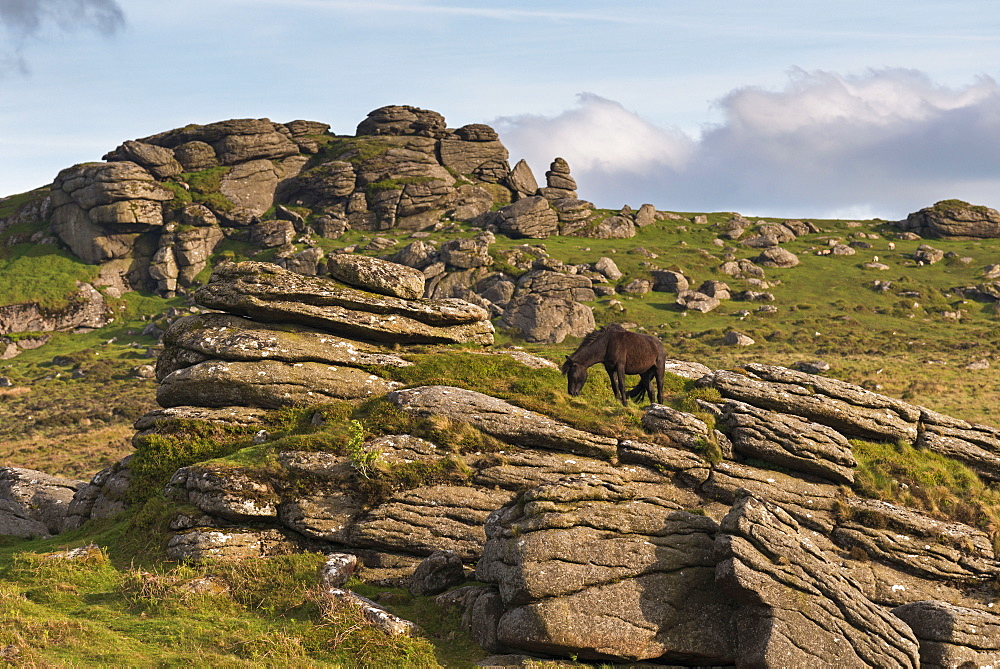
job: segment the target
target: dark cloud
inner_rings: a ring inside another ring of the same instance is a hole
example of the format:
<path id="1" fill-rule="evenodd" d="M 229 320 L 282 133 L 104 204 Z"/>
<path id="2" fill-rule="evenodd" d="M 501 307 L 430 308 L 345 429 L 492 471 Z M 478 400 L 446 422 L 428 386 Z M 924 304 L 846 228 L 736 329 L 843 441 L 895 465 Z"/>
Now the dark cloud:
<path id="1" fill-rule="evenodd" d="M 26 46 L 32 39 L 36 39 L 52 28 L 64 32 L 91 31 L 103 36 L 112 36 L 125 25 L 125 14 L 116 0 L 0 0 L 0 25 L 9 36 L 9 44 L 14 45 L 0 51 L 0 73 L 18 71 L 24 73 L 28 71 L 25 55 Z"/>
<path id="2" fill-rule="evenodd" d="M 526 156 L 538 172 L 555 154 L 567 158 L 584 197 L 606 207 L 652 202 L 659 207 L 684 211 L 731 210 L 759 214 L 813 216 L 833 215 L 898 217 L 939 200 L 955 197 L 1000 208 L 1000 85 L 986 76 L 961 89 L 937 86 L 926 75 L 912 70 L 882 69 L 855 76 L 794 70 L 784 91 L 747 88 L 733 91 L 717 102 L 724 122 L 705 129 L 698 139 L 653 126 L 613 101 L 582 95 L 578 107 L 553 118 L 524 117 L 501 119 L 496 123 L 513 154 Z M 569 131 L 587 128 L 586 139 L 574 142 Z M 581 117 L 602 122 L 581 125 Z M 613 161 L 602 158 L 610 151 Z"/>

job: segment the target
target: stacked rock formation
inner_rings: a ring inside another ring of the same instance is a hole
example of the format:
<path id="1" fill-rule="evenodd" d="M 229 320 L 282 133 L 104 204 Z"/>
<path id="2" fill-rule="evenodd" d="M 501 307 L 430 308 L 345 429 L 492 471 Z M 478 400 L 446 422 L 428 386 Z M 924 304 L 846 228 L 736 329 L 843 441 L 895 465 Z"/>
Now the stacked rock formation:
<path id="1" fill-rule="evenodd" d="M 221 241 L 230 237 L 263 248 L 277 247 L 280 265 L 310 275 L 323 272 L 323 252 L 310 242 L 309 234 L 336 237 L 348 230 L 422 229 L 445 220 L 472 222 L 513 237 L 544 238 L 556 233 L 601 237 L 627 237 L 656 214 L 652 208 L 599 220 L 591 203 L 577 198 L 576 183 L 564 158 L 555 158 L 546 174 L 546 186 L 541 188 L 523 159 L 511 170 L 507 150 L 492 127 L 478 123 L 450 130 L 440 113 L 396 104 L 372 111 L 350 138 L 331 135 L 327 124 L 301 120 L 278 124 L 267 119 L 237 119 L 184 127 L 126 142 L 104 156 L 106 162 L 76 165 L 59 172 L 48 195 L 24 206 L 50 215 L 54 238 L 87 263 L 104 265 L 106 280 L 123 289 L 151 289 L 169 297 L 193 286 Z"/>
<path id="2" fill-rule="evenodd" d="M 302 275 L 265 263 L 246 262 L 221 265 L 207 284 L 195 294 L 198 303 L 225 313 L 207 313 L 178 319 L 164 335 L 165 349 L 157 362 L 158 402 L 164 407 L 190 406 L 209 407 L 246 406 L 267 408 L 324 402 L 330 399 L 357 399 L 387 392 L 394 385 L 361 368 L 373 365 L 405 365 L 398 357 L 377 352 L 373 343 L 493 343 L 493 328 L 484 309 L 460 300 L 423 300 L 423 275 L 415 270 L 369 257 L 343 255 L 331 259 L 330 272 L 339 281 Z"/>
<path id="3" fill-rule="evenodd" d="M 990 610 L 1000 562 L 985 531 L 851 492 L 856 464 L 849 438 L 912 443 L 962 461 L 991 481 L 1000 480 L 1000 430 L 969 424 L 844 382 L 780 367 L 752 364 L 733 372 L 669 360 L 667 368 L 719 393 L 716 401 L 699 400 L 697 415 L 662 405 L 648 406 L 641 421 L 646 435 L 629 439 L 595 434 L 476 391 L 442 385 L 402 389 L 370 372 L 374 368 L 407 363 L 372 342 L 490 341 L 485 310 L 457 300 L 419 299 L 421 273 L 345 255 L 331 270 L 338 281 L 305 277 L 260 262 L 223 265 L 197 296 L 203 305 L 225 311 L 180 319 L 170 329 L 158 368 L 162 409 L 138 421 L 138 442 L 182 419 L 256 429 L 272 408 L 383 395 L 388 410 L 481 434 L 471 449 L 397 433 L 370 436 L 363 448 L 379 454 L 379 476 L 413 469 L 455 473 L 429 482 L 395 483 L 383 498 L 365 498 L 352 459 L 332 452 L 285 450 L 264 467 L 196 463 L 176 471 L 167 492 L 185 511 L 174 517 L 168 551 L 173 558 L 250 557 L 304 549 L 355 553 L 373 580 L 405 584 L 424 558 L 435 557 L 420 573 L 418 590 L 439 562 L 460 578 L 454 560 L 475 563 L 478 583 L 444 593 L 438 602 L 459 607 L 474 639 L 487 650 L 552 654 L 594 660 L 750 666 L 952 666 L 1000 658 L 1000 618 Z M 11 526 L 54 533 L 61 509 L 66 527 L 117 509 L 129 479 L 127 461 L 88 484 L 39 480 L 39 490 L 76 490 L 72 503 L 33 498 L 24 471 L 9 475 L 19 488 L 7 495 Z M 340 281 L 380 290 L 381 294 L 349 287 Z"/>

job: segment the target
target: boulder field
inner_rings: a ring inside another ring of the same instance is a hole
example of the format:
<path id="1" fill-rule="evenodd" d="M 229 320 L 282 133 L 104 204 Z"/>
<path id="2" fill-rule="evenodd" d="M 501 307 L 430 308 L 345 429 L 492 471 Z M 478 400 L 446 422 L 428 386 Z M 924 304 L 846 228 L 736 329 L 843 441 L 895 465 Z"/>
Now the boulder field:
<path id="1" fill-rule="evenodd" d="M 402 388 L 387 371 L 408 365 L 409 346 L 459 342 L 478 348 L 493 342 L 488 310 L 460 300 L 414 297 L 402 269 L 376 259 L 346 256 L 334 279 L 302 276 L 261 262 L 223 264 L 195 297 L 214 311 L 181 318 L 170 327 L 157 368 L 159 409 L 137 421 L 136 445 L 185 423 L 260 431 L 257 442 L 267 444 L 266 418 L 282 407 L 381 397 L 381 411 L 481 434 L 475 449 L 405 433 L 371 435 L 360 446 L 378 466 L 370 470 L 342 451 L 280 449 L 266 466 L 207 461 L 178 468 L 165 488 L 176 509 L 167 550 L 172 559 L 249 558 L 305 550 L 354 555 L 367 580 L 405 586 L 460 611 L 464 626 L 485 650 L 613 662 L 647 661 L 679 665 L 891 667 L 986 666 L 1000 659 L 1000 618 L 992 610 L 1000 564 L 990 537 L 981 529 L 857 494 L 852 489 L 856 467 L 851 438 L 912 444 L 963 461 L 990 482 L 1000 479 L 1000 430 L 957 420 L 835 379 L 759 363 L 716 372 L 693 363 L 668 361 L 668 370 L 694 380 L 703 391 L 695 413 L 655 404 L 643 410 L 641 439 L 599 435 L 475 390 L 438 385 Z M 86 483 L 10 468 L 0 471 L 0 527 L 19 536 L 46 536 L 123 510 L 133 472 L 129 457 Z M 401 477 L 375 495 L 365 484 L 406 471 L 449 471 L 461 474 L 434 480 Z"/>

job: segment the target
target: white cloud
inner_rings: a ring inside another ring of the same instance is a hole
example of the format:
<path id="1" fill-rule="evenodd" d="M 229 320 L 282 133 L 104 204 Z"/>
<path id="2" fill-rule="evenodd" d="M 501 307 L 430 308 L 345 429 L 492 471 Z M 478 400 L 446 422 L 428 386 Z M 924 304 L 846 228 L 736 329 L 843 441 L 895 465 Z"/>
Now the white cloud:
<path id="1" fill-rule="evenodd" d="M 658 128 L 616 102 L 588 93 L 578 94 L 578 107 L 551 118 L 534 115 L 497 118 L 493 123 L 515 155 L 526 158 L 536 171 L 557 156 L 565 157 L 571 166 L 581 171 L 638 172 L 660 168 L 681 169 L 690 157 L 696 142 L 679 130 Z"/>
<path id="2" fill-rule="evenodd" d="M 759 214 L 816 216 L 855 211 L 896 218 L 940 199 L 955 197 L 1000 207 L 1000 85 L 986 76 L 958 89 L 938 86 L 920 71 L 882 68 L 854 76 L 795 69 L 783 91 L 750 87 L 734 90 L 716 102 L 724 120 L 693 139 L 676 130 L 657 128 L 615 102 L 591 95 L 580 95 L 577 107 L 552 118 L 529 116 L 499 119 L 495 124 L 514 156 L 525 155 L 536 169 L 558 154 L 568 159 L 582 196 L 606 207 L 651 202 L 659 207 L 685 211 L 732 210 Z"/>

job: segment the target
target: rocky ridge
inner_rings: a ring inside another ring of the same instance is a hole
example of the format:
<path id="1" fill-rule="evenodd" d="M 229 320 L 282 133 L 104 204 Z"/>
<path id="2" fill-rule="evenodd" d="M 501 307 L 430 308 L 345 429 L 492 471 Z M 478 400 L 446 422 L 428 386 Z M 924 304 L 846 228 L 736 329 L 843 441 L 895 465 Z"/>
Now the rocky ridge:
<path id="1" fill-rule="evenodd" d="M 645 661 L 706 665 L 791 666 L 829 662 L 842 666 L 918 666 L 920 662 L 993 661 L 1000 643 L 992 632 L 974 639 L 967 629 L 991 630 L 998 625 L 988 586 L 1000 573 L 993 543 L 982 530 L 855 494 L 849 488 L 856 465 L 848 438 L 903 441 L 961 459 L 988 478 L 1000 450 L 993 428 L 965 423 L 834 379 L 763 364 L 713 371 L 671 360 L 670 369 L 689 375 L 704 390 L 697 414 L 654 404 L 645 410 L 643 439 L 600 436 L 476 391 L 442 386 L 396 388 L 376 370 L 406 364 L 405 356 L 377 345 L 385 331 L 356 331 L 364 312 L 411 327 L 417 339 L 431 326 L 457 333 L 489 325 L 487 310 L 456 300 L 394 298 L 376 261 L 353 255 L 360 271 L 339 270 L 340 281 L 304 276 L 257 262 L 221 266 L 197 298 L 222 311 L 181 318 L 170 329 L 158 368 L 160 410 L 138 422 L 137 445 L 183 420 L 258 428 L 273 407 L 385 396 L 385 408 L 417 420 L 447 421 L 485 435 L 498 447 L 474 451 L 405 434 L 373 435 L 364 445 L 381 463 L 375 478 L 417 466 L 462 472 L 461 477 L 391 488 L 383 498 L 367 498 L 352 457 L 325 451 L 281 451 L 267 468 L 206 463 L 182 467 L 170 478 L 167 495 L 186 510 L 174 517 L 168 551 L 172 558 L 251 557 L 304 549 L 356 554 L 372 579 L 406 584 L 426 558 L 455 567 L 444 551 L 475 567 L 478 583 L 439 595 L 441 604 L 459 606 L 474 638 L 487 650 L 550 654 L 602 661 Z M 37 490 L 75 490 L 71 501 L 53 501 L 22 486 L 4 493 L 5 517 L 18 534 L 49 533 L 121 510 L 131 473 L 126 460 L 88 483 L 37 480 Z M 485 330 L 461 335 L 473 345 L 486 343 Z M 34 475 L 7 470 L 6 478 L 23 483 Z M 420 583 L 427 583 L 430 564 L 420 570 Z"/>

